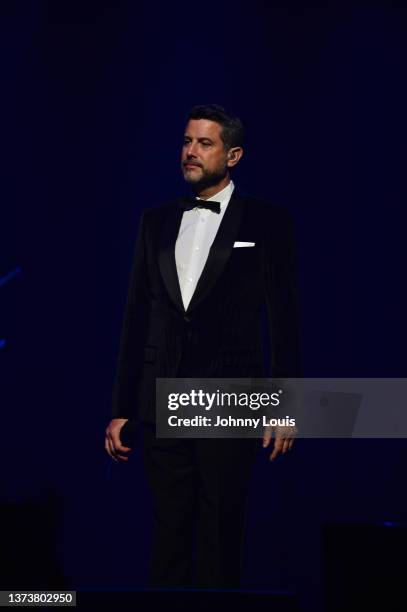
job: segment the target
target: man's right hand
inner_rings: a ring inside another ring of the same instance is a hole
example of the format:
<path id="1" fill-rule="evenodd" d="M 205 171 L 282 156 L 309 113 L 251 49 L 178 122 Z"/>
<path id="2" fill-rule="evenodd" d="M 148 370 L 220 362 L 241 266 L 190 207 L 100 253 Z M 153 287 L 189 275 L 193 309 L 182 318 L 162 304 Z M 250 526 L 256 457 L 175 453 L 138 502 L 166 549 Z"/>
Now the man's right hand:
<path id="1" fill-rule="evenodd" d="M 124 461 L 128 461 L 128 456 L 123 455 L 120 453 L 126 453 L 132 450 L 131 448 L 123 446 L 120 440 L 120 432 L 125 423 L 129 420 L 128 419 L 116 418 L 117 419 L 112 419 L 105 431 L 105 448 L 107 452 L 111 457 L 111 458 L 117 462 L 120 460 Z"/>

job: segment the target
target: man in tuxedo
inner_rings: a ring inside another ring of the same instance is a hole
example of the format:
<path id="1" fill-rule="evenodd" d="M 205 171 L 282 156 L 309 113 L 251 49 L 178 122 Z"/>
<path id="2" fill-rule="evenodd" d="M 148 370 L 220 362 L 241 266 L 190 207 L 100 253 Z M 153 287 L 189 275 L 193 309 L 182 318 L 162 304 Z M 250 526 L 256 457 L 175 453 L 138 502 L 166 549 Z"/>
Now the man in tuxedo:
<path id="1" fill-rule="evenodd" d="M 141 433 L 144 462 L 154 501 L 154 527 L 150 585 L 158 587 L 236 588 L 240 583 L 245 511 L 250 475 L 259 442 L 255 439 L 157 439 L 155 429 L 155 378 L 227 378 L 300 377 L 297 271 L 292 222 L 286 210 L 237 191 L 229 174 L 243 156 L 243 127 L 240 120 L 217 105 L 195 106 L 188 115 L 181 155 L 181 167 L 184 178 L 193 191 L 193 197 L 182 198 L 143 212 L 138 230 L 120 347 L 113 401 L 112 419 L 106 430 L 105 449 L 114 461 L 127 461 L 131 450 L 129 434 L 135 424 Z M 263 437 L 263 447 L 268 447 L 274 437 L 272 460 L 292 449 L 293 439 L 284 432 L 267 430 Z M 263 344 L 264 323 L 267 329 L 269 351 Z M 265 356 L 269 352 L 271 370 L 266 368 Z"/>

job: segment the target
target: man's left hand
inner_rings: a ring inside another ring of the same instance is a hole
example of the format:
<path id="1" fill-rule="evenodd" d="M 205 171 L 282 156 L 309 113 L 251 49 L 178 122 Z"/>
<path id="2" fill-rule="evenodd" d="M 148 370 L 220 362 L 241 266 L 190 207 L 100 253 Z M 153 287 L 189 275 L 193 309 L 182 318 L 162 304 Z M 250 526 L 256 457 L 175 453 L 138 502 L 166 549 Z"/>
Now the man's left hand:
<path id="1" fill-rule="evenodd" d="M 263 448 L 268 447 L 274 435 L 274 448 L 269 458 L 272 462 L 280 453 L 284 454 L 291 450 L 294 443 L 294 439 L 297 432 L 296 427 L 274 427 L 268 426 L 264 428 L 263 441 Z"/>

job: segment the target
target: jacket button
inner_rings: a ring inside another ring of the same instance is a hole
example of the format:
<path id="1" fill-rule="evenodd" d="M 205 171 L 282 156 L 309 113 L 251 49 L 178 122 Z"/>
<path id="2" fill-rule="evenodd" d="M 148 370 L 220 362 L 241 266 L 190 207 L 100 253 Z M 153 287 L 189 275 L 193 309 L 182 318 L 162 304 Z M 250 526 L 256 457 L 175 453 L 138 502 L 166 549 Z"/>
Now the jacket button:
<path id="1" fill-rule="evenodd" d="M 191 317 L 185 316 L 184 315 L 184 320 L 189 323 L 191 319 L 189 318 Z"/>

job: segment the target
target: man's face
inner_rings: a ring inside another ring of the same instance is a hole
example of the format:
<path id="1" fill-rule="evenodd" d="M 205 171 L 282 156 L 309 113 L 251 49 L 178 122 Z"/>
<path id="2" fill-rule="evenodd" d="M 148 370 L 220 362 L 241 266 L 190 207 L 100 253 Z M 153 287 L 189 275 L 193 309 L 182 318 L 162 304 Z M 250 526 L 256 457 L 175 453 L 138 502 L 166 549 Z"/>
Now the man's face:
<path id="1" fill-rule="evenodd" d="M 228 171 L 227 160 L 227 153 L 220 135 L 222 130 L 222 126 L 214 121 L 203 119 L 191 119 L 187 124 L 184 136 L 184 143 L 182 148 L 181 165 L 184 179 L 194 187 L 206 187 L 218 184 L 226 175 Z"/>

